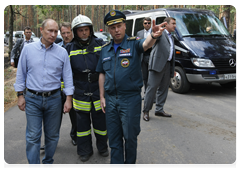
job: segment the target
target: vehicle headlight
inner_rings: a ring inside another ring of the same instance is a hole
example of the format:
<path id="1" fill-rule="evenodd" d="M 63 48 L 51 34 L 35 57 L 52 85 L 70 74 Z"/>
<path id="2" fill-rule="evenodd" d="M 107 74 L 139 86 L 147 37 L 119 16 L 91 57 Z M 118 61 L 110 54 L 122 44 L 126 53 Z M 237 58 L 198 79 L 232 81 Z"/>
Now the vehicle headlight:
<path id="1" fill-rule="evenodd" d="M 211 67 L 211 68 L 215 67 L 211 60 L 207 59 L 197 58 L 191 58 L 192 63 L 196 66 L 199 67 Z"/>

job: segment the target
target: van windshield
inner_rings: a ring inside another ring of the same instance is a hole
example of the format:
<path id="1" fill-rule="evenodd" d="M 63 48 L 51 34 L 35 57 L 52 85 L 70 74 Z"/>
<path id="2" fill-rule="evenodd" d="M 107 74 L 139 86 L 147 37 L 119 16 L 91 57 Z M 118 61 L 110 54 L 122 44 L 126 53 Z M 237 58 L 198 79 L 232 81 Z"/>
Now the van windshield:
<path id="1" fill-rule="evenodd" d="M 183 37 L 190 36 L 205 36 L 220 35 L 229 36 L 229 33 L 225 27 L 222 23 L 217 17 L 212 14 L 208 13 L 182 13 L 176 12 L 178 13 L 173 12 L 169 12 L 170 16 L 175 18 L 178 31 L 182 34 Z"/>

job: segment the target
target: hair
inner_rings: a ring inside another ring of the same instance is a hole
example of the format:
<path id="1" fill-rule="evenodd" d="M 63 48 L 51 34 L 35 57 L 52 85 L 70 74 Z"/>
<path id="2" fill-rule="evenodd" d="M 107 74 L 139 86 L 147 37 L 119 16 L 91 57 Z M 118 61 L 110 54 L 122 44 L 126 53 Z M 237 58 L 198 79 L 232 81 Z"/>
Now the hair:
<path id="1" fill-rule="evenodd" d="M 61 33 L 61 28 L 64 27 L 70 28 L 71 30 L 71 23 L 69 22 L 64 22 L 62 23 L 61 23 L 59 28 L 60 30 Z"/>
<path id="2" fill-rule="evenodd" d="M 143 19 L 143 23 L 146 19 L 146 21 L 150 21 L 151 23 L 151 18 L 149 17 L 144 17 Z"/>
<path id="3" fill-rule="evenodd" d="M 25 31 L 26 30 L 31 30 L 32 32 L 32 29 L 28 26 L 27 25 L 24 29 L 24 33 Z"/>
<path id="4" fill-rule="evenodd" d="M 176 19 L 172 17 L 166 17 L 163 22 L 167 22 L 169 24 L 171 20 L 177 21 L 176 20 Z"/>
<path id="5" fill-rule="evenodd" d="M 53 21 L 57 23 L 55 20 L 51 19 L 46 19 L 42 22 L 41 26 L 43 30 L 46 25 L 48 21 Z"/>

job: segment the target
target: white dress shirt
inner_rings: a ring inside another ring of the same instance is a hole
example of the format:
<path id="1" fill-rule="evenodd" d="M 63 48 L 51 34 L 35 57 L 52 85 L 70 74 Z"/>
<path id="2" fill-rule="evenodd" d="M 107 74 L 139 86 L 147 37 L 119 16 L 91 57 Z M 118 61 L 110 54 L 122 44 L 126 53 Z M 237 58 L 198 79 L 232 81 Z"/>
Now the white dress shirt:
<path id="1" fill-rule="evenodd" d="M 144 29 L 144 38 L 148 38 L 147 37 L 151 32 L 152 31 L 151 28 L 148 30 Z"/>

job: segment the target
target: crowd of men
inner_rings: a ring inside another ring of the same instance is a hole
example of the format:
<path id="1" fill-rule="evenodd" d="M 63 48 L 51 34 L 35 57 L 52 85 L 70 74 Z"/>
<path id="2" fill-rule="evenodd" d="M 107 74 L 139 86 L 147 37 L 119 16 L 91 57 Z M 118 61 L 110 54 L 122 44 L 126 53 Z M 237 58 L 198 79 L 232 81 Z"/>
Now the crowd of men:
<path id="1" fill-rule="evenodd" d="M 92 139 L 92 131 L 96 139 L 96 144 L 99 154 L 104 157 L 109 156 L 108 144 L 110 148 L 111 164 L 136 164 L 137 152 L 137 137 L 140 132 L 140 121 L 142 105 L 141 89 L 144 81 L 145 91 L 143 117 L 144 121 L 149 121 L 149 111 L 152 107 L 154 99 L 156 98 L 156 116 L 172 117 L 164 112 L 163 108 L 167 95 L 169 79 L 174 76 L 174 41 L 171 35 L 176 26 L 175 18 L 166 18 L 164 22 L 158 25 L 149 18 L 144 18 L 143 22 L 144 30 L 136 37 L 129 37 L 125 34 L 126 26 L 125 22 L 126 16 L 118 10 L 112 10 L 105 16 L 104 21 L 113 40 L 107 43 L 95 36 L 92 22 L 87 16 L 81 15 L 76 16 L 71 23 L 65 22 L 58 27 L 57 22 L 51 19 L 44 20 L 40 28 L 42 36 L 39 42 L 32 42 L 29 37 L 31 30 L 30 26 L 24 29 L 25 39 L 17 41 L 12 53 L 12 65 L 18 66 L 16 82 L 14 86 L 17 93 L 19 109 L 26 112 L 27 123 L 26 134 L 26 153 L 29 164 L 40 164 L 40 155 L 42 128 L 44 132 L 44 145 L 45 155 L 42 160 L 42 164 L 50 164 L 54 162 L 53 158 L 59 139 L 59 134 L 62 118 L 62 113 L 69 113 L 72 125 L 70 134 L 73 145 L 77 146 L 77 153 L 83 162 L 88 161 L 93 154 Z M 63 41 L 55 44 L 59 27 Z"/>

